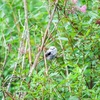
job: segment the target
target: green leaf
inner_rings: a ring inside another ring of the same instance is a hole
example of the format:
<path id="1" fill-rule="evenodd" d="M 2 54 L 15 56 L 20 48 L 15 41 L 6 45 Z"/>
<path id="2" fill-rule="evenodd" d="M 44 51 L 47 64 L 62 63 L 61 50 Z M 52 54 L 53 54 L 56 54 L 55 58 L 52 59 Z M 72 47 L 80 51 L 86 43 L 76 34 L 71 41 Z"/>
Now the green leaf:
<path id="1" fill-rule="evenodd" d="M 76 96 L 72 96 L 67 100 L 79 100 Z"/>
<path id="2" fill-rule="evenodd" d="M 58 37 L 57 39 L 65 41 L 68 41 L 68 38 L 64 37 Z"/>

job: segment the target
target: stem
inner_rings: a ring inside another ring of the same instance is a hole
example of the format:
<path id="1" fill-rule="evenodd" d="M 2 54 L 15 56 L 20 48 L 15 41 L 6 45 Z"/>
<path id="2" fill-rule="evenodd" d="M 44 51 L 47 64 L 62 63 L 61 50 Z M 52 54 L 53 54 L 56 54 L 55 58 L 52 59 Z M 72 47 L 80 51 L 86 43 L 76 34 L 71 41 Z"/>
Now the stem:
<path id="1" fill-rule="evenodd" d="M 56 0 L 54 8 L 50 17 L 50 19 L 48 23 L 47 27 L 44 34 L 42 43 L 40 49 L 40 51 L 38 52 L 34 61 L 34 63 L 30 69 L 29 73 L 29 77 L 30 77 L 33 71 L 33 70 L 36 66 L 39 58 L 44 46 L 46 40 L 46 36 L 47 37 L 50 26 L 51 23 L 55 12 L 57 6 L 58 0 Z"/>
<path id="2" fill-rule="evenodd" d="M 24 8 L 25 16 L 25 31 L 27 38 L 27 40 L 29 48 L 29 60 L 30 66 L 32 61 L 31 55 L 31 51 L 30 38 L 29 30 L 28 25 L 28 15 L 27 4 L 26 0 L 23 0 L 24 4 Z"/>

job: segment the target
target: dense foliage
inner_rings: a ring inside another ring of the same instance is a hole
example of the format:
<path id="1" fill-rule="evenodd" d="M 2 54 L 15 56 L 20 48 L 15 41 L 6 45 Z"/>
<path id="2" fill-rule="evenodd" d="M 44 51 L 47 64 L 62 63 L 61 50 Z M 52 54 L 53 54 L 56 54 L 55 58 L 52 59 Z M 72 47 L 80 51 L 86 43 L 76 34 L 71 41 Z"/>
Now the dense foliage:
<path id="1" fill-rule="evenodd" d="M 0 0 L 0 100 L 100 100 L 100 0 L 57 0 L 41 0 L 27 0 L 27 4 L 25 6 L 25 0 L 21 1 L 22 0 Z M 58 50 L 57 57 L 52 60 L 46 60 L 45 55 L 46 50 L 51 46 L 55 46 Z M 35 61 L 37 63 L 35 67 L 32 71 L 32 74 L 29 76 L 30 71 L 34 64 Z M 44 43 L 42 51 L 41 46 L 43 42 L 43 38 L 45 34 L 47 34 Z M 35 60 L 38 54 L 40 52 L 37 62 Z M 52 13 L 55 6 L 54 15 Z M 49 23 L 50 19 L 53 22 Z M 47 26 L 50 25 L 50 28 Z"/>

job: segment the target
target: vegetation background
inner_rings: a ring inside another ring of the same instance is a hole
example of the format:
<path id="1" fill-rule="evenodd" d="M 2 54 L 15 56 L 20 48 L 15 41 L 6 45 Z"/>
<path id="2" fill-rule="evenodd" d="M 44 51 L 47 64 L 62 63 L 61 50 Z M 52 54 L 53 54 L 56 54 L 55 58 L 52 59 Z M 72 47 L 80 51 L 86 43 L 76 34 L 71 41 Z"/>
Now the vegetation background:
<path id="1" fill-rule="evenodd" d="M 0 100 L 100 100 L 100 0 L 26 0 L 0 0 Z M 54 46 L 58 49 L 57 57 L 53 60 L 48 61 L 45 57 L 45 52 L 50 46 Z"/>

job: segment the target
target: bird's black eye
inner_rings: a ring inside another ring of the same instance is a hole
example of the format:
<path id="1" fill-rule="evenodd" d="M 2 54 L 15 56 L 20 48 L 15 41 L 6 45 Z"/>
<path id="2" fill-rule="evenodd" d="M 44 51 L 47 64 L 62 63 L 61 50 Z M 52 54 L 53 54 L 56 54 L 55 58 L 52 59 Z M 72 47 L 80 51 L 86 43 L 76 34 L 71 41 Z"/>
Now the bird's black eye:
<path id="1" fill-rule="evenodd" d="M 49 52 L 45 54 L 46 57 L 50 55 L 52 53 L 50 52 Z"/>

